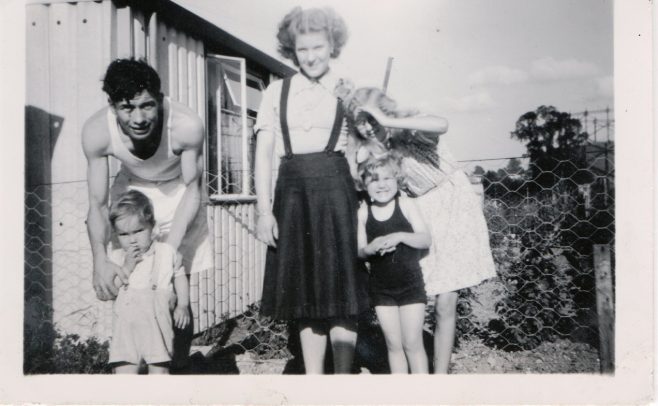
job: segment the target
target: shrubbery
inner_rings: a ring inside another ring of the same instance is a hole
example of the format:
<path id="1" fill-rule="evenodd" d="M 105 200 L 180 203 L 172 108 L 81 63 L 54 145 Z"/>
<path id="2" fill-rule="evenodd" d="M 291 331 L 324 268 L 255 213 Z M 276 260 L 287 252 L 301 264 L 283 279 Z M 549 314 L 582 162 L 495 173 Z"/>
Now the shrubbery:
<path id="1" fill-rule="evenodd" d="M 605 210 L 596 212 L 602 221 L 586 214 L 576 183 L 568 180 L 554 184 L 551 188 L 522 194 L 503 186 L 507 193 L 501 194 L 499 188 L 494 190 L 496 197 L 486 199 L 484 209 L 489 228 L 492 249 L 499 277 L 461 293 L 459 311 L 458 334 L 475 334 L 489 345 L 511 351 L 533 349 L 543 342 L 552 341 L 560 337 L 583 338 L 596 329 L 592 315 L 595 298 L 591 251 L 593 242 L 611 242 L 605 237 L 613 234 L 612 215 Z"/>
<path id="2" fill-rule="evenodd" d="M 43 322 L 37 326 L 26 326 L 24 340 L 24 358 L 23 369 L 25 374 L 107 374 L 113 372 L 108 364 L 109 356 L 109 341 L 101 342 L 94 337 L 83 339 L 75 334 L 61 334 L 48 322 Z"/>

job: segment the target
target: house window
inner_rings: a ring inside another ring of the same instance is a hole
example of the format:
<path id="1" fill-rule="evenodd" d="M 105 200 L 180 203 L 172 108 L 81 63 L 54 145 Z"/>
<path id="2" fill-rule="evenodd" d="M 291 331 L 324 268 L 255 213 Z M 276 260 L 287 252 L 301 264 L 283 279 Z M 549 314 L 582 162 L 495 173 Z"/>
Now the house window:
<path id="1" fill-rule="evenodd" d="M 247 70 L 246 61 L 242 58 L 214 55 L 207 55 L 208 101 L 208 184 L 210 197 L 214 200 L 253 200 L 255 196 L 253 177 L 255 146 L 253 128 L 265 85 L 262 79 Z"/>

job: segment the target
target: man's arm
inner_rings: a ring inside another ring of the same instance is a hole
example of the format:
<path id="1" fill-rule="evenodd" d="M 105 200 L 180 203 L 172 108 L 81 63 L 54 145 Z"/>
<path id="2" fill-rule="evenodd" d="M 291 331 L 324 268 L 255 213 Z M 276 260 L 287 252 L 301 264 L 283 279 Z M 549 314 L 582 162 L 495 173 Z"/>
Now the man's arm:
<path id="1" fill-rule="evenodd" d="M 177 298 L 177 303 L 173 313 L 174 325 L 180 329 L 184 329 L 189 324 L 190 320 L 189 307 L 190 303 L 189 294 L 189 283 L 186 275 L 183 273 L 174 278 L 174 287 Z"/>
<path id="2" fill-rule="evenodd" d="M 98 131 L 97 121 L 93 116 L 85 125 L 82 131 L 82 145 L 87 161 L 87 182 L 89 197 L 89 207 L 87 219 L 87 227 L 93 258 L 93 285 L 99 300 L 106 300 L 113 299 L 118 292 L 114 282 L 114 277 L 123 275 L 118 266 L 107 259 L 106 248 L 109 237 L 108 200 L 109 173 L 107 156 L 105 152 L 107 145 L 102 132 Z"/>
<path id="3" fill-rule="evenodd" d="M 203 135 L 203 125 L 199 117 L 186 114 L 181 117 L 179 124 L 174 128 L 177 146 L 181 151 L 181 163 L 182 179 L 185 185 L 185 191 L 176 209 L 170 231 L 165 242 L 172 247 L 175 253 L 180 246 L 189 226 L 193 221 L 200 207 L 201 201 L 201 176 L 203 168 L 202 157 Z"/>

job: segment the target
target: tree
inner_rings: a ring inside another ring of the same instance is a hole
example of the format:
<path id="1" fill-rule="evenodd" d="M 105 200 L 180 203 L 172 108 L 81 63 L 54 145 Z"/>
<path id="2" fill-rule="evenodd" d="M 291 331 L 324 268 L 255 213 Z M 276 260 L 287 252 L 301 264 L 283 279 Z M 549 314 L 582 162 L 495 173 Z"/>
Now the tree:
<path id="1" fill-rule="evenodd" d="M 516 130 L 511 133 L 511 137 L 526 143 L 530 164 L 531 174 L 540 185 L 551 186 L 562 178 L 569 178 L 576 172 L 585 165 L 584 147 L 588 138 L 588 134 L 582 130 L 582 125 L 579 119 L 574 118 L 568 113 L 558 111 L 555 107 L 542 105 L 535 110 L 524 114 L 516 121 Z"/>
<path id="2" fill-rule="evenodd" d="M 524 170 L 519 159 L 515 158 L 511 158 L 508 162 L 508 164 L 505 169 L 505 172 L 509 175 L 520 175 L 522 174 Z"/>
<path id="3" fill-rule="evenodd" d="M 485 171 L 481 166 L 477 165 L 474 169 L 472 173 L 474 175 L 482 176 L 485 172 Z"/>

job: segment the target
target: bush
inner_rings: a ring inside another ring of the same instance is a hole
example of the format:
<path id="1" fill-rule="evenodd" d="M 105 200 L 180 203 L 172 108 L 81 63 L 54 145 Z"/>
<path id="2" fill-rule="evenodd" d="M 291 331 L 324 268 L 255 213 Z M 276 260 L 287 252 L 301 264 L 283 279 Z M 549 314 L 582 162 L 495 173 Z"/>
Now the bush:
<path id="1" fill-rule="evenodd" d="M 499 201 L 488 201 L 485 210 L 492 236 L 492 248 L 501 285 L 490 284 L 493 290 L 489 297 L 497 296 L 494 307 L 496 316 L 485 323 L 482 317 L 474 327 L 486 344 L 507 350 L 526 350 L 535 348 L 544 341 L 552 341 L 559 337 L 568 336 L 575 326 L 577 314 L 576 294 L 580 291 L 575 281 L 579 267 L 575 267 L 569 259 L 578 257 L 565 237 L 571 234 L 564 231 L 572 229 L 565 224 L 571 222 L 577 207 L 577 200 L 569 198 L 569 192 L 561 193 L 557 189 L 525 198 L 518 204 L 509 206 Z"/>
<path id="2" fill-rule="evenodd" d="M 108 374 L 112 372 L 111 368 L 108 363 L 109 357 L 109 341 L 100 342 L 97 338 L 93 337 L 82 339 L 76 334 L 62 334 L 58 331 L 48 322 L 43 322 L 35 328 L 26 327 L 24 341 L 24 374 Z"/>

